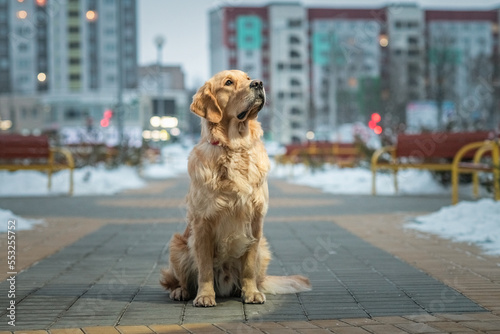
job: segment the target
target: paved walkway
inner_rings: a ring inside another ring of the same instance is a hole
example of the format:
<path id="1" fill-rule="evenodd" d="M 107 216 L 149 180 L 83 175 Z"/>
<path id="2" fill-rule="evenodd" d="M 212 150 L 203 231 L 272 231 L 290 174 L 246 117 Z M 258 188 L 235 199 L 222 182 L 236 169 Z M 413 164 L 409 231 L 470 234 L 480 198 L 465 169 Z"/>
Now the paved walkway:
<path id="1" fill-rule="evenodd" d="M 264 230 L 274 254 L 269 272 L 276 275 L 301 273 L 311 278 L 313 291 L 296 295 L 269 296 L 265 305 L 244 305 L 237 299 L 218 300 L 218 307 L 205 309 L 193 308 L 190 303 L 172 302 L 158 284 L 159 272 L 168 259 L 166 244 L 172 233 L 183 229 L 185 210 L 182 199 L 187 191 L 187 178 L 173 180 L 154 182 L 147 188 L 110 197 L 76 197 L 1 199 L 0 206 L 22 216 L 44 218 L 47 223 L 31 231 L 20 232 L 18 236 L 18 269 L 27 269 L 16 276 L 16 328 L 8 326 L 6 316 L 8 281 L 0 282 L 0 330 L 28 333 L 145 333 L 181 332 L 350 333 L 434 333 L 463 332 L 500 333 L 500 259 L 481 255 L 480 251 L 472 246 L 452 243 L 403 229 L 404 221 L 419 213 L 433 211 L 450 202 L 448 197 L 402 197 L 336 196 L 325 194 L 310 188 L 290 185 L 282 181 L 272 180 L 270 185 L 271 205 Z M 6 237 L 1 237 L 0 246 L 6 250 Z"/>

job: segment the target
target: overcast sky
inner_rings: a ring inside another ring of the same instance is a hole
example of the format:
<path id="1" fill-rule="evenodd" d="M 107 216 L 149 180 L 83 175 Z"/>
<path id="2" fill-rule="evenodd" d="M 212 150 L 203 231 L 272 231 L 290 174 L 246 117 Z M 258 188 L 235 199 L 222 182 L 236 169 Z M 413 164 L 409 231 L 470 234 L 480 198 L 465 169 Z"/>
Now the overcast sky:
<path id="1" fill-rule="evenodd" d="M 161 35 L 166 39 L 162 58 L 164 64 L 177 64 L 181 65 L 186 76 L 186 83 L 189 88 L 197 87 L 207 79 L 209 75 L 208 26 L 208 11 L 218 6 L 242 5 L 243 4 L 262 5 L 272 2 L 282 2 L 283 0 L 264 1 L 258 0 L 246 1 L 236 0 L 138 0 L 139 16 L 139 64 L 146 64 L 156 62 L 157 54 L 154 40 L 156 36 Z M 500 0 L 423 0 L 409 1 L 401 1 L 404 3 L 415 2 L 426 8 L 452 9 L 450 8 L 466 9 L 474 8 L 485 9 L 500 8 Z M 366 0 L 303 0 L 302 3 L 308 6 L 343 7 L 380 7 L 387 3 L 398 1 Z"/>

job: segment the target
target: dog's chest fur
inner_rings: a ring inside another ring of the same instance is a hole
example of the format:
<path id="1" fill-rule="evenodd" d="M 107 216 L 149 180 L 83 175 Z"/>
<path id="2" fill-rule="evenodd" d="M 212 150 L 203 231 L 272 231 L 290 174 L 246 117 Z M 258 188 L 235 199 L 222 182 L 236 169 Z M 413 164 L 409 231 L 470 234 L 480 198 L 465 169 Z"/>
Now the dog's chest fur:
<path id="1" fill-rule="evenodd" d="M 268 194 L 266 177 L 269 167 L 268 155 L 257 155 L 253 149 L 238 152 L 232 151 L 227 152 L 224 148 L 214 147 L 212 152 L 204 147 L 199 151 L 195 149 L 189 160 L 189 169 L 192 185 L 187 199 L 190 215 L 198 216 L 195 221 L 202 220 L 209 221 L 212 226 L 211 230 L 217 243 L 214 256 L 214 267 L 220 267 L 232 259 L 238 259 L 244 254 L 250 245 L 256 241 L 252 233 L 252 222 L 255 214 L 264 214 L 267 210 Z"/>

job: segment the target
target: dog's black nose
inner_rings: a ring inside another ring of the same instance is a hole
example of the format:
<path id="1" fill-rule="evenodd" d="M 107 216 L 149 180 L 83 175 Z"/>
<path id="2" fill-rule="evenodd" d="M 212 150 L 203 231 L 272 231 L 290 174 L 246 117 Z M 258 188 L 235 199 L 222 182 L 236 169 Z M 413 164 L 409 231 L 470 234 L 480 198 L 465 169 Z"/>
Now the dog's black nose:
<path id="1" fill-rule="evenodd" d="M 250 88 L 256 89 L 259 88 L 263 88 L 263 84 L 262 81 L 258 80 L 252 80 L 250 84 Z"/>

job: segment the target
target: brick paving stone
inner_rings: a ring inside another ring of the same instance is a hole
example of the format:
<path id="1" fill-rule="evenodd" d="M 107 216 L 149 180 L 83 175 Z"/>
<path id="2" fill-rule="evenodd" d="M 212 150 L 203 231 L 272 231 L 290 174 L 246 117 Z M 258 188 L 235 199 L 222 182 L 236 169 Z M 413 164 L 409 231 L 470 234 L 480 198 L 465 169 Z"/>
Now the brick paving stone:
<path id="1" fill-rule="evenodd" d="M 428 314 L 419 314 L 417 315 L 410 315 L 404 316 L 402 317 L 415 322 L 428 322 L 441 321 L 442 319 L 438 317 Z"/>
<path id="2" fill-rule="evenodd" d="M 445 322 L 432 322 L 432 327 L 440 330 L 446 332 L 457 332 L 467 330 L 469 329 L 461 323 L 457 322 L 449 321 Z"/>
<path id="3" fill-rule="evenodd" d="M 362 326 L 362 328 L 367 330 L 372 333 L 377 334 L 406 334 L 407 332 L 402 330 L 398 328 L 393 325 L 387 324 L 372 324 L 374 325 L 370 325 Z"/>
<path id="4" fill-rule="evenodd" d="M 424 323 L 412 323 L 404 324 L 406 323 L 402 323 L 393 325 L 409 333 L 415 334 L 426 333 L 439 333 L 440 331 L 441 330 L 431 327 L 431 326 Z"/>
<path id="5" fill-rule="evenodd" d="M 48 334 L 48 332 L 44 330 L 31 330 L 27 331 L 15 331 L 14 334 Z"/>
<path id="6" fill-rule="evenodd" d="M 98 327 L 94 326 L 92 327 L 86 327 L 82 328 L 85 334 L 120 334 L 118 330 L 116 328 L 108 326 Z"/>
<path id="7" fill-rule="evenodd" d="M 255 328 L 263 330 L 272 329 L 284 329 L 286 328 L 279 323 L 273 322 L 248 322 L 248 325 Z"/>
<path id="8" fill-rule="evenodd" d="M 311 323 L 321 328 L 326 328 L 326 329 L 338 327 L 345 327 L 350 326 L 350 325 L 342 321 L 336 320 L 312 320 Z"/>
<path id="9" fill-rule="evenodd" d="M 309 328 L 303 328 L 305 329 L 298 328 L 300 329 L 295 329 L 298 333 L 305 334 L 331 334 L 332 332 L 326 329 L 319 328 L 315 329 Z"/>
<path id="10" fill-rule="evenodd" d="M 396 316 L 389 317 L 391 316 L 388 317 L 373 317 L 372 319 L 378 322 L 378 323 L 387 324 L 408 323 L 410 321 L 404 317 Z"/>
<path id="11" fill-rule="evenodd" d="M 263 331 L 267 334 L 297 334 L 297 331 L 287 328 L 268 328 Z"/>
<path id="12" fill-rule="evenodd" d="M 189 331 L 189 332 L 194 333 L 223 333 L 224 331 L 210 323 L 198 323 L 194 324 L 185 324 L 181 326 Z"/>
<path id="13" fill-rule="evenodd" d="M 500 327 L 500 321 L 481 321 L 477 320 L 479 321 L 466 321 L 459 323 L 461 324 L 468 328 L 475 329 L 473 330 L 485 331 L 498 330 Z"/>
<path id="14" fill-rule="evenodd" d="M 145 326 L 118 326 L 117 328 L 120 333 L 123 334 L 154 334 L 154 332 L 149 328 Z"/>
<path id="15" fill-rule="evenodd" d="M 66 328 L 64 329 L 51 329 L 49 330 L 50 334 L 84 334 L 82 330 L 79 328 Z"/>
<path id="16" fill-rule="evenodd" d="M 171 334 L 169 333 L 176 334 L 181 334 L 188 333 L 188 331 L 184 328 L 179 325 L 149 325 L 148 327 L 152 329 L 156 334 Z"/>
<path id="17" fill-rule="evenodd" d="M 314 324 L 310 322 L 298 321 L 287 321 L 285 322 L 277 322 L 281 325 L 288 328 L 295 329 L 317 329 L 318 327 L 314 325 Z"/>
<path id="18" fill-rule="evenodd" d="M 379 324 L 376 320 L 367 318 L 356 318 L 352 319 L 340 319 L 344 322 L 351 325 L 356 326 L 361 326 L 368 325 L 373 324 L 371 325 Z"/>
<path id="19" fill-rule="evenodd" d="M 481 320 L 485 320 L 500 321 L 500 316 L 490 313 L 486 313 L 486 312 L 484 313 L 475 313 L 469 314 L 469 317 L 474 319 Z"/>
<path id="20" fill-rule="evenodd" d="M 336 334 L 365 334 L 369 333 L 369 332 L 359 327 L 340 327 L 336 329 L 331 330 Z"/>
<path id="21" fill-rule="evenodd" d="M 249 324 L 239 322 L 240 323 L 217 323 L 213 325 L 229 333 L 244 334 L 260 334 L 263 332 L 248 325 Z"/>

